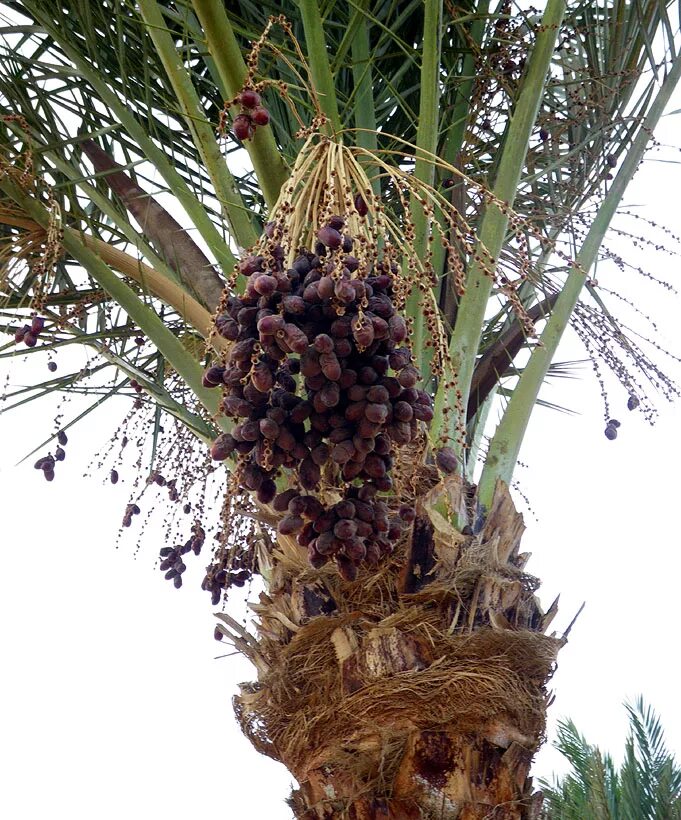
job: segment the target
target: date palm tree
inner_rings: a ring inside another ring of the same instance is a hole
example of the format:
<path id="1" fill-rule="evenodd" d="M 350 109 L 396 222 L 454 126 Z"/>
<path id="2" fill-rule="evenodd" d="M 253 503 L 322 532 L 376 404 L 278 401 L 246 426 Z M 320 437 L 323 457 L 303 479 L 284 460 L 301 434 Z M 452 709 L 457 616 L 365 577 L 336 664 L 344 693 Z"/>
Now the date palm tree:
<path id="1" fill-rule="evenodd" d="M 74 344 L 90 349 L 89 366 L 10 393 L 8 407 L 60 390 L 92 397 L 91 409 L 114 395 L 129 395 L 152 445 L 150 480 L 169 486 L 169 503 L 182 505 L 190 488 L 218 470 L 225 493 L 219 542 L 203 583 L 216 605 L 255 575 L 263 580 L 251 630 L 222 609 L 217 630 L 252 661 L 258 677 L 235 697 L 237 719 L 257 749 L 285 764 L 299 783 L 289 802 L 297 818 L 530 818 L 539 816 L 542 800 L 528 773 L 543 736 L 550 678 L 566 635 L 546 634 L 557 607 L 542 611 L 519 544 L 524 527 L 507 491 L 527 425 L 546 377 L 566 372 L 554 356 L 566 328 L 574 328 L 598 370 L 609 366 L 626 392 L 629 408 L 652 414 L 649 386 L 670 398 L 677 389 L 615 315 L 590 271 L 601 257 L 626 265 L 603 241 L 679 78 L 678 3 L 667 0 L 548 1 L 543 11 L 501 0 L 369 2 L 223 2 L 219 0 L 14 0 L 1 4 L 0 93 L 0 200 L 3 330 L 11 335 L 0 356 L 52 354 Z M 188 552 L 201 552 L 210 523 L 210 504 L 197 505 L 190 541 L 160 545 L 161 568 L 179 588 Z M 60 440 L 36 464 L 48 481 L 58 472 Z M 122 522 L 128 527 L 139 508 L 133 499 Z M 159 470 L 173 458 L 178 470 L 172 478 Z M 89 411 L 62 422 L 59 437 Z M 618 434 L 606 406 L 608 439 Z"/>
<path id="2" fill-rule="evenodd" d="M 629 718 L 630 730 L 625 745 L 622 764 L 618 769 L 610 756 L 588 742 L 571 720 L 561 721 L 558 728 L 556 747 L 571 764 L 571 772 L 551 782 L 541 782 L 545 803 L 542 817 L 553 820 L 569 820 L 587 817 L 600 817 L 615 820 L 622 818 L 681 818 L 681 768 L 665 746 L 663 729 L 660 720 L 653 710 L 639 697 L 635 704 L 626 706 Z"/>

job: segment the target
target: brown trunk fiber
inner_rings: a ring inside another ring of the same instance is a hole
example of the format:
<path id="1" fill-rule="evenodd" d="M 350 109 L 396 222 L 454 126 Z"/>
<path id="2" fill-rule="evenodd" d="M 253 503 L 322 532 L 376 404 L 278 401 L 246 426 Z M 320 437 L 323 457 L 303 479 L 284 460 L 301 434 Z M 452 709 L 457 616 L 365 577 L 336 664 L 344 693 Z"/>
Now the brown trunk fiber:
<path id="1" fill-rule="evenodd" d="M 315 571 L 307 565 L 305 552 L 291 539 L 281 536 L 274 554 L 269 594 L 253 607 L 259 617 L 259 636 L 239 635 L 240 647 L 258 664 L 259 682 L 244 686 L 234 705 L 243 729 L 260 751 L 284 763 L 300 784 L 289 801 L 296 817 L 307 820 L 403 818 L 526 820 L 540 816 L 541 794 L 534 793 L 528 773 L 533 756 L 544 738 L 547 687 L 562 640 L 544 634 L 556 606 L 544 616 L 534 595 L 538 582 L 522 570 L 528 557 L 517 550 L 524 527 L 505 486 L 499 485 L 491 508 L 477 534 L 462 535 L 450 525 L 440 511 L 467 510 L 473 523 L 474 494 L 452 478 L 419 498 L 413 532 L 396 551 L 390 564 L 346 584 L 330 567 Z"/>

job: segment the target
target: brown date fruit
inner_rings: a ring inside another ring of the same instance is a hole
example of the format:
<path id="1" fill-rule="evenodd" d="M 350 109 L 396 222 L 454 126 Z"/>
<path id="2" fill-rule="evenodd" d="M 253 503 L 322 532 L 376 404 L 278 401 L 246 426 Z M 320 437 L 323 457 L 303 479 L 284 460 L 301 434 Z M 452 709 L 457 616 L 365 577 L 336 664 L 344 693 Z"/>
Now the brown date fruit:
<path id="1" fill-rule="evenodd" d="M 314 490 L 318 485 L 321 478 L 321 474 L 319 466 L 309 457 L 301 462 L 299 469 L 299 480 L 304 489 L 309 490 Z"/>

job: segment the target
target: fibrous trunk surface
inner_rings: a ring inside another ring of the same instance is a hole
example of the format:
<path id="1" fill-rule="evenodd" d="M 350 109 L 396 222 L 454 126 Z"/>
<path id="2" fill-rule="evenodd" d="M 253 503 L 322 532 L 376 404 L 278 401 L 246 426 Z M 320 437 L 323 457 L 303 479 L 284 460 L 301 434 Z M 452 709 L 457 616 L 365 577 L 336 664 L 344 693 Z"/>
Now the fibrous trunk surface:
<path id="1" fill-rule="evenodd" d="M 505 486 L 499 483 L 492 507 L 483 518 L 477 510 L 474 492 L 452 476 L 441 483 L 424 471 L 414 526 L 387 565 L 348 584 L 332 569 L 311 570 L 304 550 L 291 539 L 279 536 L 269 590 L 254 607 L 259 619 L 258 636 L 240 642 L 259 670 L 259 681 L 244 686 L 234 705 L 243 729 L 258 750 L 284 763 L 300 785 L 288 801 L 297 818 L 371 820 L 382 818 L 414 818 L 526 820 L 540 816 L 541 793 L 534 793 L 528 773 L 532 759 L 543 739 L 548 685 L 562 640 L 544 633 L 555 612 L 555 605 L 544 615 L 535 596 L 537 581 L 523 571 L 528 556 L 518 551 L 524 526 Z M 455 510 L 472 523 L 461 534 L 447 522 Z"/>

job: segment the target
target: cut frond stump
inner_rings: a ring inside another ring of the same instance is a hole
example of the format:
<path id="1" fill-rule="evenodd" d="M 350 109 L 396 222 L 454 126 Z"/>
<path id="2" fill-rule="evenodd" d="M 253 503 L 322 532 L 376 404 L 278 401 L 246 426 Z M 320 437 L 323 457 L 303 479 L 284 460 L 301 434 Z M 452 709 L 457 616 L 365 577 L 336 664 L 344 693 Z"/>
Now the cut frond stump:
<path id="1" fill-rule="evenodd" d="M 256 648 L 270 669 L 257 683 L 244 685 L 234 704 L 242 729 L 258 750 L 284 763 L 301 783 L 290 802 L 298 818 L 483 817 L 481 800 L 519 801 L 525 813 L 503 815 L 525 819 L 536 802 L 527 773 L 533 755 L 543 739 L 547 688 L 563 640 L 542 633 L 543 614 L 535 596 L 537 581 L 522 570 L 526 557 L 517 552 L 524 527 L 505 486 L 500 483 L 485 522 L 478 534 L 465 536 L 453 529 L 433 507 L 465 495 L 457 479 L 449 478 L 418 499 L 416 522 L 388 565 L 349 584 L 329 570 L 311 571 L 294 539 L 282 538 L 269 594 L 255 607 L 262 627 Z M 524 759 L 522 783 L 510 778 L 510 757 Z M 388 812 L 380 815 L 374 801 L 381 794 Z M 486 784 L 476 793 L 476 781 Z"/>

